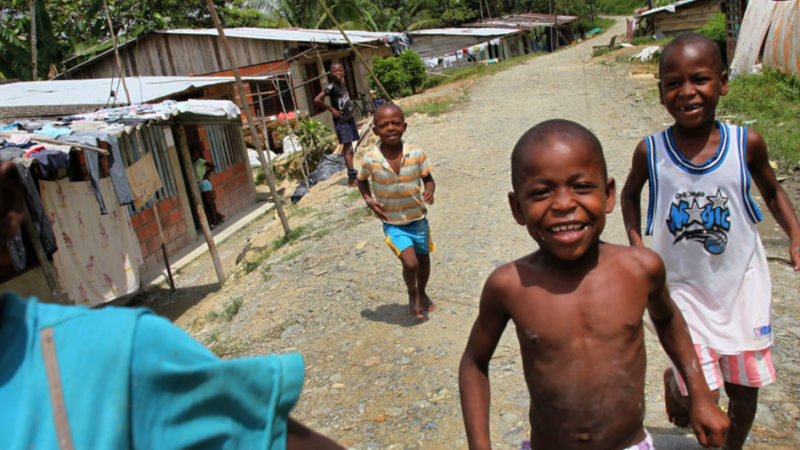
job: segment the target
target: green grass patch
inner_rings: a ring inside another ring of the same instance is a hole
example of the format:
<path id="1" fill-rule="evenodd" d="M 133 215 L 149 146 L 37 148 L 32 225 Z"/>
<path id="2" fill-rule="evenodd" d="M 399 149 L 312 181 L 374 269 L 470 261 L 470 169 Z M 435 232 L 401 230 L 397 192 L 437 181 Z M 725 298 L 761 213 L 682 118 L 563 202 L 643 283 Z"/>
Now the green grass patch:
<path id="1" fill-rule="evenodd" d="M 242 262 L 240 268 L 240 272 L 242 275 L 246 275 L 250 273 L 254 270 L 261 266 L 262 263 L 270 256 L 272 252 L 270 250 L 266 250 L 261 253 L 257 254 L 256 257 L 250 260 L 246 260 Z"/>
<path id="2" fill-rule="evenodd" d="M 271 247 L 273 252 L 277 250 L 285 245 L 290 244 L 294 242 L 302 236 L 305 231 L 305 226 L 297 226 L 289 231 L 289 233 L 282 236 L 274 240 Z"/>
<path id="3" fill-rule="evenodd" d="M 290 208 L 289 217 L 302 217 L 310 214 L 314 212 L 314 208 L 306 206 L 300 207 L 294 205 Z"/>
<path id="4" fill-rule="evenodd" d="M 449 112 L 459 101 L 459 99 L 451 98 L 439 101 L 433 101 L 421 103 L 409 108 L 404 111 L 406 115 L 418 113 L 426 114 L 430 116 L 437 116 Z"/>
<path id="5" fill-rule="evenodd" d="M 350 189 L 345 196 L 345 199 L 349 201 L 361 200 L 363 198 L 359 189 Z"/>
<path id="6" fill-rule="evenodd" d="M 348 212 L 347 217 L 349 219 L 357 222 L 361 222 L 373 216 L 374 214 L 370 208 L 365 206 L 363 207 L 359 207 L 352 210 Z"/>
<path id="7" fill-rule="evenodd" d="M 718 111 L 718 115 L 731 122 L 742 125 L 746 125 L 758 131 L 763 137 L 767 145 L 771 158 L 793 167 L 800 165 L 800 78 L 773 71 L 765 71 L 764 75 L 741 76 L 731 81 L 728 95 L 721 99 Z"/>
<path id="8" fill-rule="evenodd" d="M 326 228 L 322 228 L 314 232 L 311 236 L 314 238 L 319 238 L 327 235 L 330 233 L 330 229 Z"/>
<path id="9" fill-rule="evenodd" d="M 634 10 L 635 9 L 641 7 L 643 3 L 641 0 L 600 0 L 597 4 L 598 12 L 611 15 L 632 15 Z"/>
<path id="10" fill-rule="evenodd" d="M 223 306 L 222 310 L 221 317 L 227 321 L 231 321 L 235 316 L 238 312 L 243 304 L 243 300 L 241 297 L 237 297 L 226 302 Z"/>
<path id="11" fill-rule="evenodd" d="M 271 265 L 267 264 L 262 266 L 260 271 L 263 281 L 269 281 L 272 277 L 271 269 Z"/>
<path id="12" fill-rule="evenodd" d="M 229 300 L 223 304 L 222 308 L 218 311 L 210 311 L 206 313 L 205 318 L 208 322 L 213 322 L 221 319 L 228 322 L 232 320 L 238 312 L 243 304 L 243 300 L 240 296 Z M 219 334 L 219 330 L 215 330 L 208 336 L 212 337 L 213 333 L 216 332 L 218 336 L 213 338 L 212 342 L 216 341 Z"/>
<path id="13" fill-rule="evenodd" d="M 441 74 L 436 76 L 429 76 L 423 85 L 424 90 L 440 85 L 468 79 L 474 77 L 482 77 L 503 71 L 515 66 L 523 63 L 544 53 L 530 53 L 528 54 L 514 57 L 503 60 L 496 64 L 490 64 L 486 65 L 478 63 L 468 66 L 445 71 Z"/>
<path id="14" fill-rule="evenodd" d="M 598 57 L 604 55 L 621 48 L 621 46 L 617 45 L 616 45 L 612 47 L 606 47 L 608 46 L 603 47 L 593 48 L 592 57 Z"/>
<path id="15" fill-rule="evenodd" d="M 204 344 L 208 345 L 213 343 L 218 342 L 221 334 L 221 328 L 215 328 L 204 336 L 203 340 Z"/>
<path id="16" fill-rule="evenodd" d="M 282 263 L 290 260 L 295 258 L 299 256 L 303 253 L 304 249 L 298 249 L 280 258 L 279 263 Z"/>
<path id="17" fill-rule="evenodd" d="M 615 19 L 604 17 L 596 17 L 594 21 L 589 24 L 589 29 L 597 27 L 607 29 L 614 25 L 617 21 Z"/>

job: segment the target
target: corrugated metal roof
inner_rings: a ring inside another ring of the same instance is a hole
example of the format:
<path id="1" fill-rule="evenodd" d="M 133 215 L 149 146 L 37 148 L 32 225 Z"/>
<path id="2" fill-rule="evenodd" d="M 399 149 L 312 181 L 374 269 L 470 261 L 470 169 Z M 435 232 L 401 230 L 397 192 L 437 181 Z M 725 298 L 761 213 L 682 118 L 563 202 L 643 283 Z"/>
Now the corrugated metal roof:
<path id="1" fill-rule="evenodd" d="M 255 28 L 241 27 L 224 29 L 225 37 L 248 39 L 318 43 L 347 45 L 347 41 L 338 30 L 307 29 L 297 28 Z M 402 33 L 344 30 L 353 44 L 373 43 L 393 35 L 398 35 Z M 168 34 L 218 36 L 216 28 L 210 29 L 175 29 L 160 31 L 156 33 Z"/>
<path id="2" fill-rule="evenodd" d="M 497 18 L 491 18 L 472 23 L 465 24 L 466 27 L 495 27 L 506 28 L 527 29 L 539 27 L 548 27 L 552 26 L 557 22 L 559 25 L 566 24 L 578 19 L 578 16 L 562 15 L 554 15 L 535 13 L 523 13 L 521 14 L 510 15 Z"/>
<path id="3" fill-rule="evenodd" d="M 657 12 L 666 11 L 671 13 L 675 13 L 677 7 L 683 6 L 687 4 L 693 3 L 698 0 L 683 0 L 672 4 L 652 9 L 641 13 L 636 17 L 642 17 L 657 13 Z"/>
<path id="4" fill-rule="evenodd" d="M 124 89 L 119 79 L 102 78 L 96 79 L 62 80 L 19 82 L 0 85 L 0 105 L 5 108 L 76 105 L 96 105 L 100 106 L 127 103 Z M 131 104 L 151 102 L 192 89 L 219 84 L 231 83 L 235 81 L 235 77 L 177 77 L 152 76 L 148 77 L 126 77 L 126 83 L 131 96 Z M 248 80 L 263 80 L 271 77 L 242 77 Z M 112 89 L 116 94 L 116 98 L 110 97 Z"/>
<path id="5" fill-rule="evenodd" d="M 480 37 L 503 36 L 520 32 L 516 29 L 504 28 L 487 28 L 482 27 L 478 28 L 440 28 L 419 30 L 409 33 L 414 36 L 442 35 L 449 36 L 476 36 Z"/>

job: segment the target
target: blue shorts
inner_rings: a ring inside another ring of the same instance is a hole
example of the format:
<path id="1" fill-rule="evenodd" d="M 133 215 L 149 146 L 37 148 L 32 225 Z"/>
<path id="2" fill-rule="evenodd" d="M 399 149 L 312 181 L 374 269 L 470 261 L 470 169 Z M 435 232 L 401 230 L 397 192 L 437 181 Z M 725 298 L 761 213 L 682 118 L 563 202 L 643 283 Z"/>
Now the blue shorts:
<path id="1" fill-rule="evenodd" d="M 353 119 L 343 122 L 335 122 L 335 129 L 338 141 L 341 144 L 345 144 L 357 141 L 359 137 L 358 130 L 356 126 L 355 121 Z"/>
<path id="2" fill-rule="evenodd" d="M 209 180 L 202 180 L 202 181 L 198 183 L 198 185 L 200 192 L 210 192 L 213 190 L 212 185 Z"/>
<path id="3" fill-rule="evenodd" d="M 383 228 L 387 243 L 398 256 L 406 249 L 413 246 L 416 254 L 428 254 L 434 250 L 433 244 L 430 238 L 430 233 L 428 219 L 424 218 L 405 225 L 394 225 L 383 222 Z"/>

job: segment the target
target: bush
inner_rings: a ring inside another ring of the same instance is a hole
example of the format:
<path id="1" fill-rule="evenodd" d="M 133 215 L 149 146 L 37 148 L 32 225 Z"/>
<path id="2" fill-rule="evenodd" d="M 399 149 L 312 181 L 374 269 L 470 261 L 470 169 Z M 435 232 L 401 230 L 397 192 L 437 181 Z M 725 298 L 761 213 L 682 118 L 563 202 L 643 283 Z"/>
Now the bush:
<path id="1" fill-rule="evenodd" d="M 478 17 L 478 12 L 473 9 L 462 6 L 455 7 L 452 7 L 443 13 L 440 18 L 445 25 L 449 27 L 455 27 L 467 22 L 470 22 L 474 20 Z"/>
<path id="2" fill-rule="evenodd" d="M 406 73 L 408 73 L 410 77 L 409 84 L 413 94 L 418 87 L 422 86 L 427 77 L 426 67 L 419 55 L 411 50 L 406 50 L 399 55 L 398 58 L 401 62 L 402 66 Z"/>
<path id="3" fill-rule="evenodd" d="M 406 50 L 397 57 L 373 60 L 373 71 L 381 83 L 388 93 L 390 97 L 394 98 L 413 94 L 416 88 L 423 85 L 427 76 L 425 66 L 418 54 L 410 50 Z M 378 86 L 370 79 L 370 85 L 373 91 L 380 92 Z"/>
<path id="4" fill-rule="evenodd" d="M 723 63 L 727 68 L 727 48 L 725 24 L 725 16 L 721 13 L 716 13 L 705 26 L 697 30 L 698 33 L 707 37 L 715 41 L 719 47 L 723 57 Z"/>

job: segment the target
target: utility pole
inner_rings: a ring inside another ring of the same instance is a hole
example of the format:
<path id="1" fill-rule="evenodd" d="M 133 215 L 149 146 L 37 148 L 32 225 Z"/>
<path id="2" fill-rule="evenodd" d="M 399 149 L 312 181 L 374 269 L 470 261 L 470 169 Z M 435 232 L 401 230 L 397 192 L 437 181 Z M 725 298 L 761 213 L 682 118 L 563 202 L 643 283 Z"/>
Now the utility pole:
<path id="1" fill-rule="evenodd" d="M 221 23 L 212 0 L 206 0 L 206 2 L 216 27 L 228 60 L 235 78 L 241 106 L 245 113 L 250 131 L 254 141 L 258 155 L 266 176 L 265 177 L 274 201 L 275 207 L 284 230 L 285 236 L 288 236 L 291 230 L 282 204 L 282 200 L 278 194 L 275 183 L 271 165 L 267 161 L 264 155 L 260 138 L 257 131 L 256 124 L 249 107 L 235 56 L 232 51 L 227 40 Z"/>
<path id="2" fill-rule="evenodd" d="M 107 2 L 107 0 L 103 0 L 103 4 L 107 20 L 107 22 L 111 36 L 114 49 L 115 56 L 117 68 L 121 79 L 126 96 L 128 106 L 131 104 L 131 98 L 126 84 L 124 68 L 123 68 L 119 54 L 118 49 L 116 37 L 113 27 Z"/>
<path id="3" fill-rule="evenodd" d="M 36 19 L 35 0 L 30 0 L 30 12 L 31 16 L 30 33 L 31 46 L 32 68 L 32 81 L 38 81 L 37 48 Z"/>

